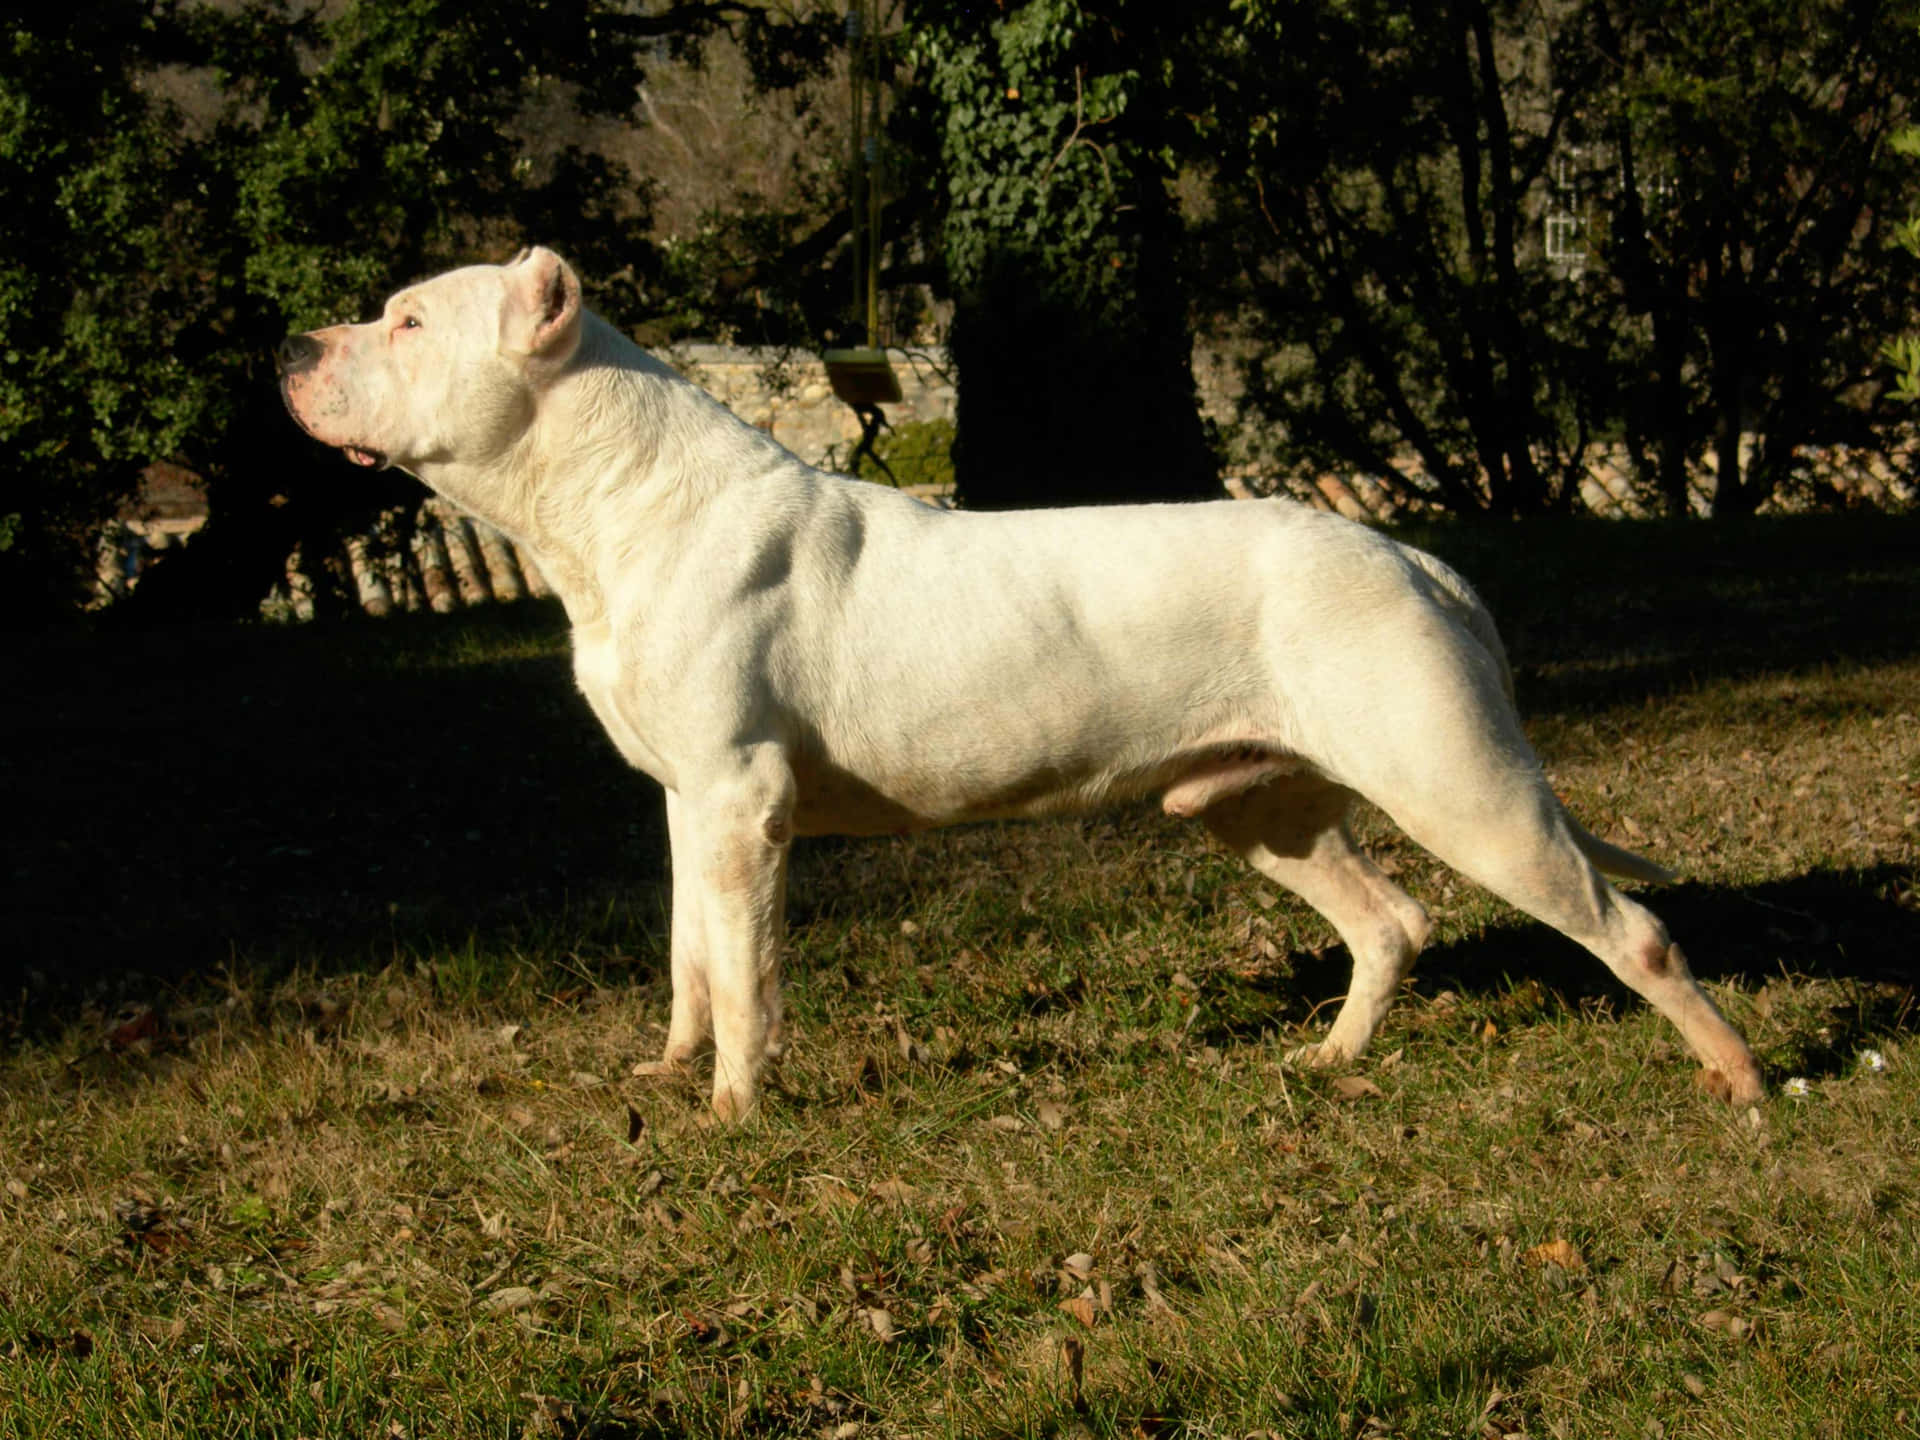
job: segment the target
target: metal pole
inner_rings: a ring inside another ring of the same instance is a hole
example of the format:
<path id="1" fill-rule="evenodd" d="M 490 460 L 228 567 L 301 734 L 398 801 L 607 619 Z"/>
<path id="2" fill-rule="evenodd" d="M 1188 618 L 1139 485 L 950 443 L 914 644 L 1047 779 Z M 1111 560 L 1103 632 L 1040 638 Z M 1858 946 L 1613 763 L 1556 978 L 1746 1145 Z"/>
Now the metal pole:
<path id="1" fill-rule="evenodd" d="M 865 145 L 864 131 L 866 108 L 862 47 L 866 25 L 866 0 L 850 0 L 846 23 L 849 63 L 851 146 L 849 174 L 853 288 L 856 315 L 860 312 L 865 298 Z"/>
<path id="2" fill-rule="evenodd" d="M 879 181 L 879 139 L 881 132 L 882 83 L 880 38 L 878 34 L 878 0 L 862 0 L 870 6 L 866 31 L 866 40 L 873 67 L 870 82 L 871 121 L 867 128 L 865 173 L 868 205 L 866 300 L 866 334 L 868 348 L 876 348 L 878 343 L 878 254 L 881 223 L 881 197 Z"/>

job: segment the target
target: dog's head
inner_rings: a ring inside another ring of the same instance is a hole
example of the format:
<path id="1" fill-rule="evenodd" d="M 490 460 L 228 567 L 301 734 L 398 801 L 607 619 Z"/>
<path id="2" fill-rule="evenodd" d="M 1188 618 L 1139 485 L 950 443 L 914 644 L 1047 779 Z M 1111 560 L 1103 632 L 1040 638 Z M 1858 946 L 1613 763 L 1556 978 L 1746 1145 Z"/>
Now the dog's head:
<path id="1" fill-rule="evenodd" d="M 281 391 L 290 412 L 307 432 L 360 465 L 417 470 L 438 464 L 483 465 L 505 453 L 529 427 L 541 388 L 564 369 L 579 345 L 583 315 L 579 279 L 557 254 L 536 246 L 502 266 L 477 266 L 451 271 L 395 294 L 375 322 L 331 327 L 287 338 L 277 352 Z"/>

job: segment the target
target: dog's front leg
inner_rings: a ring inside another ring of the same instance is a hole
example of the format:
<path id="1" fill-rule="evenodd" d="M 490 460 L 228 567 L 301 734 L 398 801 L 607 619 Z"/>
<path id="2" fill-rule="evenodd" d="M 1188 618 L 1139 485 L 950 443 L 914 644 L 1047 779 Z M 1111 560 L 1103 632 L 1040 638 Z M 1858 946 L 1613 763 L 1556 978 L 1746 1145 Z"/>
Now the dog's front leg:
<path id="1" fill-rule="evenodd" d="M 713 1107 L 720 1119 L 742 1119 L 756 1107 L 761 1069 L 779 1042 L 779 952 L 783 937 L 787 864 L 793 830 L 794 787 L 784 759 L 771 747 L 760 747 L 740 770 L 679 799 L 680 817 L 673 830 L 676 912 L 690 901 L 700 918 L 686 950 L 703 961 L 704 999 L 715 1047 Z M 690 999 L 684 1013 L 680 993 L 679 944 L 676 937 L 674 1017 L 669 1036 L 670 1058 L 684 1014 L 689 1027 L 701 1020 Z M 674 923 L 677 938 L 683 922 L 677 913 Z"/>
<path id="2" fill-rule="evenodd" d="M 694 859 L 694 843 L 688 828 L 685 805 L 673 790 L 665 791 L 672 884 L 670 924 L 671 1009 L 668 1036 L 662 1059 L 635 1064 L 632 1073 L 640 1077 L 680 1074 L 712 1040 L 712 1019 L 709 983 L 703 882 Z"/>

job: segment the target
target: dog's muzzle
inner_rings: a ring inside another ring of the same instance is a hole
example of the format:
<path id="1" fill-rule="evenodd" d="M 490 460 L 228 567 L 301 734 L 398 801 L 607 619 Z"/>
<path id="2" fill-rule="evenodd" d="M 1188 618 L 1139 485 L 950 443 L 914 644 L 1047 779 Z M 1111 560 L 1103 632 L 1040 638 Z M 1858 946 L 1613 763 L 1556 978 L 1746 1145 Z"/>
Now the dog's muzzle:
<path id="1" fill-rule="evenodd" d="M 310 335 L 300 334 L 287 337 L 275 351 L 276 368 L 282 376 L 291 376 L 313 368 L 324 354 L 324 346 Z"/>
<path id="2" fill-rule="evenodd" d="M 294 402 L 293 383 L 295 377 L 315 368 L 324 355 L 325 346 L 311 335 L 301 334 L 287 337 L 274 352 L 276 368 L 280 378 L 278 388 L 289 413 L 300 426 L 311 434 L 311 427 Z M 337 446 L 353 464 L 370 469 L 385 469 L 391 462 L 384 452 L 363 446 L 343 443 Z"/>

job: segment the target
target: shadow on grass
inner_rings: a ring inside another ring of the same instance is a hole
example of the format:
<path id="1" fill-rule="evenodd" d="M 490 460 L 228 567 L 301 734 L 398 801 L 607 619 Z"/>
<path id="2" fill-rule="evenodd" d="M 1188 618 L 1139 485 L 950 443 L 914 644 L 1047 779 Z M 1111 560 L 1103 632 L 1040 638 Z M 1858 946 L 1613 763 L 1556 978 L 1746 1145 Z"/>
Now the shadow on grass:
<path id="1" fill-rule="evenodd" d="M 1788 879 L 1735 888 L 1690 884 L 1636 892 L 1636 897 L 1663 919 L 1699 978 L 1733 980 L 1753 987 L 1786 976 L 1911 984 L 1920 952 L 1920 912 L 1898 898 L 1916 879 L 1909 868 L 1881 866 L 1866 870 L 1818 870 Z M 1513 923 L 1424 952 L 1417 967 L 1424 988 L 1486 989 L 1513 980 L 1534 979 L 1569 996 L 1628 994 L 1588 952 L 1543 926 L 1516 916 Z M 1580 983 L 1590 973 L 1594 984 Z"/>
<path id="2" fill-rule="evenodd" d="M 1793 1055 L 1773 1058 L 1812 1078 L 1849 1066 L 1859 1045 L 1920 1029 L 1920 904 L 1915 904 L 1915 873 L 1908 867 L 1882 866 L 1864 870 L 1817 870 L 1790 879 L 1743 887 L 1683 885 L 1640 893 L 1639 898 L 1662 917 L 1700 979 L 1733 981 L 1754 989 L 1784 977 L 1844 982 L 1846 999 L 1829 1006 L 1795 1045 Z M 1547 927 L 1515 914 L 1508 923 L 1422 952 L 1411 984 L 1416 994 L 1430 998 L 1448 990 L 1512 1023 L 1515 1008 L 1537 1013 L 1556 1008 L 1622 1013 L 1643 1003 L 1586 950 Z M 1216 1044 L 1243 1041 L 1314 1016 L 1329 1021 L 1350 980 L 1350 958 L 1344 946 L 1297 957 L 1290 975 L 1234 982 L 1205 1038 Z"/>
<path id="3" fill-rule="evenodd" d="M 571 683 L 561 614 L 544 604 L 369 625 L 80 631 L 30 640 L 13 657 L 20 684 L 0 700 L 0 781 L 8 811 L 0 896 L 7 929 L 0 961 L 0 1009 L 28 1011 L 232 967 L 252 975 L 367 966 L 441 946 L 512 950 L 632 945 L 663 924 L 664 826 L 658 788 L 621 762 Z"/>
<path id="4" fill-rule="evenodd" d="M 1703 682 L 1901 660 L 1920 653 L 1920 515 L 1767 516 L 1739 522 L 1635 523 L 1572 519 L 1513 525 L 1442 525 L 1407 530 L 1402 537 L 1442 556 L 1470 578 L 1498 621 L 1516 671 L 1521 704 L 1534 713 L 1592 711 L 1683 691 Z"/>

